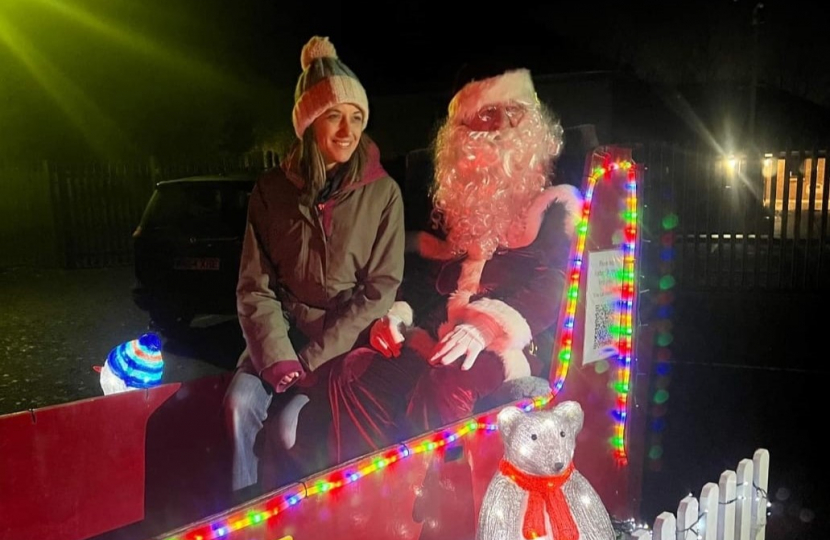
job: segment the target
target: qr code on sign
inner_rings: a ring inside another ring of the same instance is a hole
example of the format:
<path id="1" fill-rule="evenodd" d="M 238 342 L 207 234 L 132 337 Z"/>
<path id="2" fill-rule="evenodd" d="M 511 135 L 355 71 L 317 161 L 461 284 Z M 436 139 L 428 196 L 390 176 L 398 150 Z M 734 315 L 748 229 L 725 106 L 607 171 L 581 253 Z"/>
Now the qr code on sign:
<path id="1" fill-rule="evenodd" d="M 593 345 L 595 349 L 611 344 L 613 339 L 611 332 L 612 325 L 614 324 L 615 312 L 613 306 L 606 304 L 597 304 L 596 311 L 594 331 L 594 343 Z"/>

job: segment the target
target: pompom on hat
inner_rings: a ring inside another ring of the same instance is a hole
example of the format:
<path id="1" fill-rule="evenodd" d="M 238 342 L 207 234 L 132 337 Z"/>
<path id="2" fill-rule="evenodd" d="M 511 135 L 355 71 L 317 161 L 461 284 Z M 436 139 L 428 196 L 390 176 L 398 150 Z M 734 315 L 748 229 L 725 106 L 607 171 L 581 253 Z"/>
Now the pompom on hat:
<path id="1" fill-rule="evenodd" d="M 483 62 L 472 62 L 464 65 L 457 74 L 453 86 L 453 97 L 448 107 L 449 119 L 454 122 L 461 123 L 473 117 L 483 106 L 512 101 L 533 104 L 538 102 L 537 96 L 530 70 L 509 61 L 496 59 Z"/>
<path id="2" fill-rule="evenodd" d="M 299 78 L 295 91 L 295 103 L 292 116 L 295 132 L 298 138 L 302 138 L 304 132 L 316 119 L 332 106 L 344 103 L 351 103 L 363 111 L 363 128 L 367 125 L 369 113 L 368 99 L 364 88 L 354 73 L 338 58 L 334 46 L 327 37 L 313 36 L 301 51 L 301 66 L 303 71 Z"/>

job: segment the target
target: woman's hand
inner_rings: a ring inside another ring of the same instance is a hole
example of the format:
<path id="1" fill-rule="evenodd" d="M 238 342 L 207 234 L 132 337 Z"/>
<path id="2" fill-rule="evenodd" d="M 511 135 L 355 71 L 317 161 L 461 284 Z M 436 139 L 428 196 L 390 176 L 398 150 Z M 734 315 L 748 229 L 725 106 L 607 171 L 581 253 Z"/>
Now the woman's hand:
<path id="1" fill-rule="evenodd" d="M 296 371 L 287 374 L 282 377 L 275 391 L 279 393 L 283 392 L 292 386 L 296 382 L 298 381 L 301 375 L 300 371 Z"/>
<path id="2" fill-rule="evenodd" d="M 393 315 L 387 315 L 375 321 L 370 331 L 370 344 L 387 358 L 396 357 L 400 355 L 402 345 L 405 339 L 402 331 L 404 326 L 403 320 Z"/>

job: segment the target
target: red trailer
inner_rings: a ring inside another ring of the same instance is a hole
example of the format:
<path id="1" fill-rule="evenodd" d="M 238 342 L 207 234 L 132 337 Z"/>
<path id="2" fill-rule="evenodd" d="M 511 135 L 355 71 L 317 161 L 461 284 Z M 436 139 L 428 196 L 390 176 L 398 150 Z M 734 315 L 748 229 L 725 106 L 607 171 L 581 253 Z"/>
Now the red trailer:
<path id="1" fill-rule="evenodd" d="M 229 487 L 230 451 L 222 423 L 221 404 L 231 373 L 220 376 L 101 397 L 0 417 L 0 540 L 37 540 L 131 539 L 200 540 L 216 539 L 297 540 L 378 538 L 423 540 L 444 538 L 473 539 L 481 500 L 504 452 L 494 421 L 500 407 L 322 472 L 238 506 L 232 506 Z M 579 401 L 586 415 L 574 458 L 575 466 L 596 489 L 613 520 L 621 524 L 639 519 L 649 372 L 652 343 L 647 327 L 639 327 L 641 206 L 638 197 L 642 174 L 627 147 L 607 146 L 594 149 L 586 160 L 583 189 L 585 204 L 573 250 L 546 393 L 511 403 L 527 409 L 548 407 L 565 400 Z"/>

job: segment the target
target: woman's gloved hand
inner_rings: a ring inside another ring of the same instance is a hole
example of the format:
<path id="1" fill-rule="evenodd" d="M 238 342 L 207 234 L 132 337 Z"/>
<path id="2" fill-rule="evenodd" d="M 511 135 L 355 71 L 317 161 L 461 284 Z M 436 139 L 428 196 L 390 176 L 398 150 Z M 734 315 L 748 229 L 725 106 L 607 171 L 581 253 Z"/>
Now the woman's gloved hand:
<path id="1" fill-rule="evenodd" d="M 370 343 L 372 347 L 380 352 L 387 358 L 396 357 L 400 355 L 401 348 L 405 338 L 403 333 L 405 328 L 404 322 L 398 317 L 388 313 L 387 315 L 375 321 L 370 330 Z"/>

